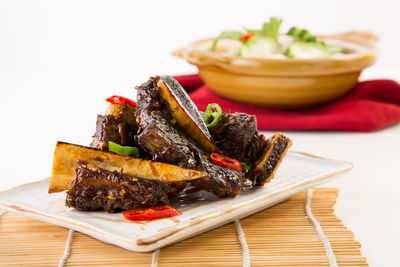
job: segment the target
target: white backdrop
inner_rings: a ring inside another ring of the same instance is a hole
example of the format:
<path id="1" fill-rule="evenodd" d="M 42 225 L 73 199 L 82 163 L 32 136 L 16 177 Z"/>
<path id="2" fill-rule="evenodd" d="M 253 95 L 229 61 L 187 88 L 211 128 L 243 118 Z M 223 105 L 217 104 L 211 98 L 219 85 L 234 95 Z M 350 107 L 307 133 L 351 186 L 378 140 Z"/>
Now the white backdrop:
<path id="1" fill-rule="evenodd" d="M 284 31 L 294 25 L 305 28 L 316 34 L 332 34 L 350 30 L 371 31 L 380 36 L 379 46 L 380 52 L 378 63 L 363 73 L 362 79 L 377 78 L 391 78 L 400 80 L 400 29 L 400 1 L 393 0 L 301 1 L 212 1 L 208 0 L 196 1 L 38 1 L 0 0 L 0 85 L 1 99 L 0 110 L 2 117 L 0 136 L 2 152 L 0 156 L 1 167 L 0 190 L 49 176 L 51 171 L 52 157 L 56 140 L 62 140 L 74 143 L 88 144 L 95 129 L 96 114 L 103 114 L 106 107 L 105 98 L 115 93 L 134 98 L 134 86 L 144 82 L 150 75 L 188 73 L 194 72 L 195 68 L 171 55 L 171 51 L 197 39 L 217 35 L 221 30 L 238 29 L 242 26 L 258 27 L 271 16 L 282 17 Z M 356 167 L 349 177 L 331 186 L 339 186 L 341 191 L 337 209 L 339 215 L 363 243 L 363 251 L 372 263 L 388 266 L 396 261 L 400 264 L 397 253 L 399 248 L 386 244 L 396 244 L 395 236 L 400 237 L 398 224 L 399 216 L 395 213 L 399 184 L 397 165 L 394 161 L 400 149 L 399 126 L 380 132 L 368 134 L 350 133 L 288 132 L 294 140 L 294 149 L 354 162 Z M 383 221 L 366 210 L 365 206 L 374 207 L 378 215 L 392 214 L 385 219 L 392 224 L 383 227 Z M 397 181 L 392 187 L 384 187 L 383 178 L 390 183 Z M 378 158 L 369 157 L 367 153 L 386 156 Z M 377 201 L 370 195 L 381 194 Z M 383 181 L 371 184 L 378 177 Z"/>
<path id="2" fill-rule="evenodd" d="M 304 1 L 290 1 L 286 0 L 276 1 L 217 1 L 213 0 L 191 1 L 56 1 L 37 1 L 1 0 L 0 5 L 0 71 L 47 71 L 80 73 L 99 72 L 133 71 L 139 66 L 143 68 L 168 67 L 173 72 L 186 70 L 184 64 L 170 55 L 172 50 L 198 38 L 213 36 L 225 29 L 238 29 L 242 26 L 258 27 L 271 16 L 283 18 L 283 29 L 287 30 L 294 25 L 306 28 L 315 33 L 329 34 L 350 30 L 372 31 L 381 37 L 379 44 L 381 51 L 379 64 L 386 67 L 396 67 L 396 63 L 400 60 L 398 34 L 400 22 L 399 14 L 400 6 L 399 1 L 380 0 Z"/>

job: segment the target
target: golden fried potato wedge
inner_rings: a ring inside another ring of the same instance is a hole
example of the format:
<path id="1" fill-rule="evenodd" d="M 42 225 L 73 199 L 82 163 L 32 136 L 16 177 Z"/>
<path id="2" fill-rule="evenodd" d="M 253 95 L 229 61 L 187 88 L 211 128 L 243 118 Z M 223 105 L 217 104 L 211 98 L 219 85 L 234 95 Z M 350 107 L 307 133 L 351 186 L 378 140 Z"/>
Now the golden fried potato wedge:
<path id="1" fill-rule="evenodd" d="M 157 85 L 160 89 L 160 95 L 165 101 L 169 103 L 171 115 L 184 130 L 205 149 L 210 152 L 216 152 L 217 148 L 211 140 L 211 136 L 197 108 L 184 90 L 176 80 L 169 76 L 166 75 L 158 80 Z"/>
<path id="2" fill-rule="evenodd" d="M 92 164 L 97 167 L 111 171 L 121 171 L 125 174 L 134 177 L 157 180 L 163 182 L 175 182 L 191 180 L 207 176 L 206 173 L 194 170 L 181 168 L 174 165 L 131 157 L 103 151 L 92 148 L 77 145 L 61 142 L 57 142 L 54 156 L 52 174 L 48 192 L 51 193 L 63 191 L 69 189 L 71 183 L 75 178 L 75 170 L 80 162 L 88 164 Z"/>

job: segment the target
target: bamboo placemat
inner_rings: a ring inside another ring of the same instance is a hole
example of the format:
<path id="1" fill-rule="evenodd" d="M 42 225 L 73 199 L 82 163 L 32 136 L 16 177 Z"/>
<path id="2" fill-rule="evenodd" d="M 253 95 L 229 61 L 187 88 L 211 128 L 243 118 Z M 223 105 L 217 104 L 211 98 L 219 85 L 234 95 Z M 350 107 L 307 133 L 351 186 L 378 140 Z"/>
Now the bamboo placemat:
<path id="1" fill-rule="evenodd" d="M 367 266 L 367 261 L 361 254 L 360 249 L 361 245 L 355 241 L 353 233 L 345 227 L 335 215 L 333 209 L 338 193 L 338 189 L 315 189 L 313 194 L 310 190 L 308 197 L 306 192 L 295 195 L 285 202 L 246 218 L 164 248 L 153 253 L 137 253 L 126 250 L 113 245 L 106 244 L 86 235 L 53 225 L 10 213 L 5 213 L 0 219 L 0 266 L 55 266 L 59 265 L 64 254 L 66 266 L 193 266 L 268 266 L 326 266 L 338 264 L 340 266 Z M 71 234 L 70 253 L 65 252 L 69 231 Z M 310 208 L 307 213 L 306 206 Z"/>

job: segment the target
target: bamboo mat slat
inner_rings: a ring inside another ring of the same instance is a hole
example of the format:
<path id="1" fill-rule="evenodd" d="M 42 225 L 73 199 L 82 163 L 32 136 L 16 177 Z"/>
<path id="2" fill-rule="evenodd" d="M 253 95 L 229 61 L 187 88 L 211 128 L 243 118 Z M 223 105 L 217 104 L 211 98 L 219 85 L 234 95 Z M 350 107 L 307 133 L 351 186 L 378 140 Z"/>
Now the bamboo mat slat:
<path id="1" fill-rule="evenodd" d="M 241 220 L 240 221 L 249 250 L 251 266 L 330 266 L 325 249 L 305 211 L 305 204 L 306 192 L 294 196 L 282 203 Z M 10 213 L 6 213 L 0 220 L 0 266 L 57 266 L 63 255 L 69 230 L 64 228 Z M 234 225 L 231 223 L 197 236 L 172 245 L 160 250 L 158 258 L 158 266 L 242 266 L 242 251 Z M 329 241 L 339 266 L 368 266 L 366 259 L 360 254 L 360 243 L 354 240 L 354 234 L 344 226 L 334 213 L 334 206 L 338 193 L 337 189 L 315 189 L 312 197 L 311 208 L 313 215 L 318 221 L 325 235 Z M 72 240 L 70 256 L 67 260 L 67 266 L 151 266 L 153 253 L 138 253 L 126 250 L 113 245 L 103 243 L 89 236 L 75 232 Z"/>

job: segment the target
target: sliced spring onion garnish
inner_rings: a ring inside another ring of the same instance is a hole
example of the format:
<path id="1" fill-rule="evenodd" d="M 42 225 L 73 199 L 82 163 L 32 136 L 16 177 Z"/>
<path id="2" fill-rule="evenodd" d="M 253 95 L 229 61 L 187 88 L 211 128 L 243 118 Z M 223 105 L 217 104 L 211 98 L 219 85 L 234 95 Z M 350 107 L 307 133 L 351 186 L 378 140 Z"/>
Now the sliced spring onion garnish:
<path id="1" fill-rule="evenodd" d="M 110 152 L 113 152 L 122 155 L 128 156 L 139 157 L 139 150 L 137 147 L 123 146 L 122 146 L 111 141 L 108 141 L 108 148 Z"/>
<path id="2" fill-rule="evenodd" d="M 239 162 L 241 166 L 245 172 L 248 172 L 249 168 L 249 166 L 244 162 Z"/>
<path id="3" fill-rule="evenodd" d="M 222 111 L 221 107 L 217 104 L 213 103 L 208 105 L 204 115 L 204 121 L 208 128 L 211 128 L 216 126 L 221 119 L 222 115 Z"/>

